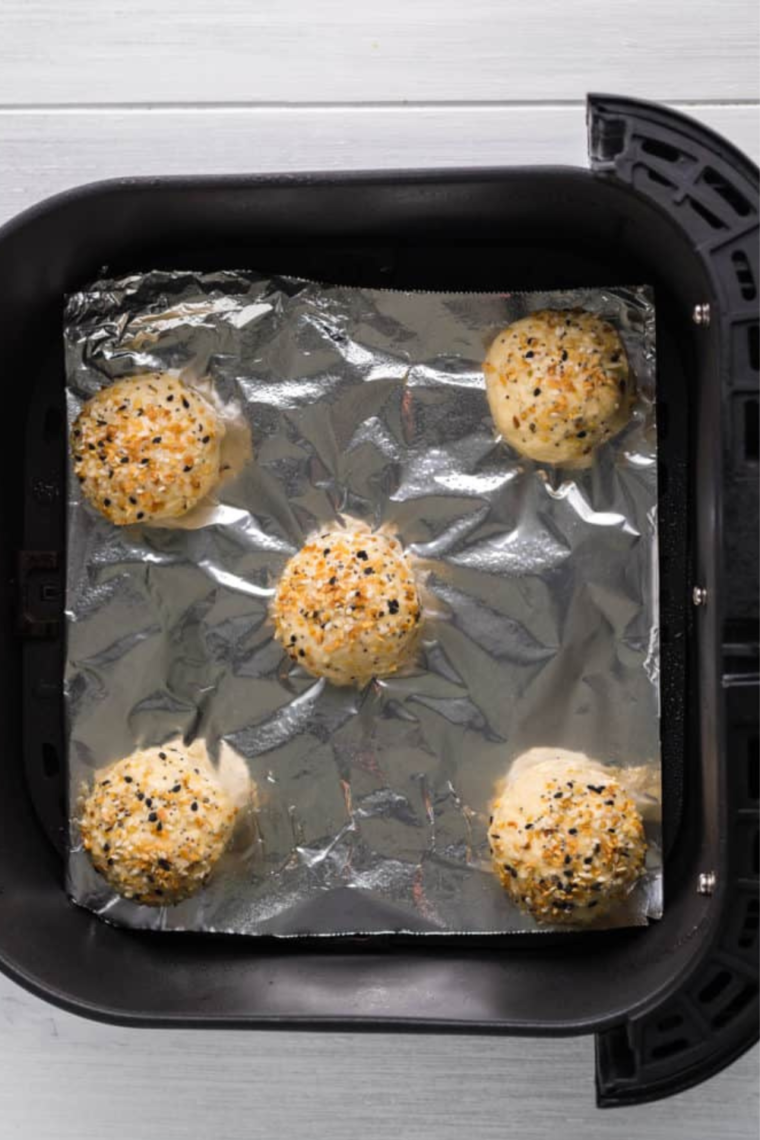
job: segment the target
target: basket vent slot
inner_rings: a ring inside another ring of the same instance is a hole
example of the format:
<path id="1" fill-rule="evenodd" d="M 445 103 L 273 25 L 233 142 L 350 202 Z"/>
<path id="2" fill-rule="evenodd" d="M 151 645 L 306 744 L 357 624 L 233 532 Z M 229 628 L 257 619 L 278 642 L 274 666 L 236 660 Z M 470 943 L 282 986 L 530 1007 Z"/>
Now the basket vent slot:
<path id="1" fill-rule="evenodd" d="M 758 990 L 758 986 L 746 983 L 722 1009 L 718 1011 L 712 1019 L 712 1024 L 715 1028 L 719 1028 L 727 1024 L 737 1016 L 748 1006 L 756 1001 Z"/>
<path id="2" fill-rule="evenodd" d="M 758 928 L 760 921 L 760 901 L 756 898 L 752 898 L 748 900 L 743 922 L 738 940 L 738 944 L 741 949 L 750 949 L 757 943 Z"/>
<path id="3" fill-rule="evenodd" d="M 718 230 L 726 228 L 726 224 L 700 201 L 693 197 L 688 197 L 686 200 L 694 212 L 700 216 L 712 229 Z"/>
<path id="4" fill-rule="evenodd" d="M 665 177 L 655 168 L 651 167 L 647 167 L 646 170 L 648 178 L 652 181 L 669 189 L 675 189 L 675 183 Z"/>
<path id="5" fill-rule="evenodd" d="M 674 1013 L 663 1018 L 658 1022 L 657 1027 L 660 1032 L 667 1032 L 680 1027 L 683 1023 L 683 1018 L 679 1013 Z"/>
<path id="6" fill-rule="evenodd" d="M 725 970 L 721 970 L 712 978 L 710 982 L 699 991 L 699 999 L 701 1003 L 709 1004 L 713 1002 L 726 988 L 730 984 L 732 977 L 730 973 Z"/>
<path id="7" fill-rule="evenodd" d="M 678 162 L 682 155 L 680 151 L 675 147 L 657 139 L 647 138 L 641 143 L 641 148 L 644 153 L 651 155 L 667 162 L 673 163 Z"/>
<path id="8" fill-rule="evenodd" d="M 751 300 L 755 299 L 757 292 L 753 274 L 748 258 L 743 250 L 737 250 L 732 255 L 732 262 L 734 266 L 737 279 L 743 299 L 747 300 Z"/>
<path id="9" fill-rule="evenodd" d="M 744 217 L 751 213 L 751 206 L 749 202 L 734 185 L 729 182 L 714 168 L 707 166 L 704 170 L 701 180 L 723 198 L 739 216 Z"/>
<path id="10" fill-rule="evenodd" d="M 756 372 L 760 371 L 760 325 L 754 323 L 748 327 L 747 333 L 749 360 L 751 369 Z"/>
<path id="11" fill-rule="evenodd" d="M 690 1042 L 685 1037 L 680 1037 L 653 1047 L 650 1052 L 650 1057 L 655 1060 L 660 1060 L 665 1059 L 683 1051 L 689 1047 Z"/>

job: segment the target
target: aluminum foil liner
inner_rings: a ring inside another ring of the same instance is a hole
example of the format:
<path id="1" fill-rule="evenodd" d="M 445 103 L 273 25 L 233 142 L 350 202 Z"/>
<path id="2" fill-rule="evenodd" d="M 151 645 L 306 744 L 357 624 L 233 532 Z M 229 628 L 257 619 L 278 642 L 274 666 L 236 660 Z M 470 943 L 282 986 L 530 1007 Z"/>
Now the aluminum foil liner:
<path id="1" fill-rule="evenodd" d="M 254 456 L 184 528 L 112 526 L 83 503 L 75 478 L 69 481 L 66 691 L 72 824 L 67 886 L 74 901 L 125 927 L 280 935 L 392 932 L 494 933 L 540 929 L 510 903 L 489 865 L 487 804 L 513 758 L 533 746 L 562 747 L 637 770 L 649 842 L 647 874 L 610 925 L 640 925 L 661 912 L 654 304 L 647 287 L 497 295 L 408 293 L 330 286 L 241 272 L 194 273 L 154 272 L 98 282 L 68 299 L 65 331 L 70 421 L 98 387 L 136 371 L 174 370 L 190 384 L 212 383 L 218 399 L 249 427 Z M 202 895 L 173 907 L 153 909 L 116 897 L 89 864 L 75 824 L 76 800 L 96 769 L 133 751 L 178 736 L 200 744 L 232 771 L 244 764 L 256 784 L 257 806 Z M 391 527 L 427 569 L 428 612 L 420 661 L 409 673 L 375 683 L 362 692 L 328 686 L 290 664 L 274 640 L 267 609 L 278 574 L 309 533 L 348 516 Z M 613 321 L 624 341 L 640 394 L 632 421 L 586 471 L 561 472 L 522 459 L 497 440 L 485 395 L 482 362 L 495 334 L 514 319 L 544 307 L 582 307 Z"/>

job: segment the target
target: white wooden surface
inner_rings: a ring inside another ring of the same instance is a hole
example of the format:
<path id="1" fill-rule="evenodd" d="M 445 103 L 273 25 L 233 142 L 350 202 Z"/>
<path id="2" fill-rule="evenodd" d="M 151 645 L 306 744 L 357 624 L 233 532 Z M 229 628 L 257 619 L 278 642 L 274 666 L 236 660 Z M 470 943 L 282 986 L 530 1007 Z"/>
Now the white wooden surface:
<path id="1" fill-rule="evenodd" d="M 580 98 L 587 90 L 626 91 L 657 99 L 745 100 L 758 98 L 758 14 L 751 0 L 673 2 L 669 0 L 483 0 L 387 0 L 372 4 L 342 0 L 139 0 L 114 5 L 95 0 L 4 0 L 5 33 L 0 41 L 0 103 L 13 105 L 47 103 L 265 102 L 270 103 L 445 101 L 564 101 Z"/>
<path id="2" fill-rule="evenodd" d="M 453 1036 L 314 1034 L 303 1032 L 152 1031 L 110 1028 L 75 1018 L 24 994 L 0 977 L 0 1135 L 3 1140 L 342 1140 L 509 1140 L 757 1140 L 757 1050 L 699 1089 L 658 1104 L 601 1112 L 593 1104 L 593 1047 L 590 1039 L 545 1041 Z"/>
<path id="3" fill-rule="evenodd" d="M 584 95 L 599 90 L 670 102 L 719 130 L 759 159 L 758 6 L 756 0 L 389 0 L 376 4 L 339 0 L 0 0 L 0 223 L 49 194 L 87 181 L 120 175 L 585 162 Z M 592 1041 L 389 1035 L 133 1031 L 95 1025 L 49 1007 L 0 976 L 0 1140 L 164 1140 L 385 1137 L 436 1140 L 467 1136 L 575 1140 L 751 1140 L 758 1136 L 757 1049 L 706 1085 L 661 1104 L 602 1114 L 594 1109 Z"/>
<path id="4" fill-rule="evenodd" d="M 30 204 L 58 191 L 107 176 L 206 173 L 227 174 L 269 171 L 364 169 L 554 163 L 586 166 L 585 106 L 571 105 L 376 107 L 240 107 L 108 108 L 0 110 L 0 156 L 14 177 L 0 179 L 0 224 Z M 701 104 L 678 106 L 721 132 L 757 160 L 760 156 L 755 106 Z"/>

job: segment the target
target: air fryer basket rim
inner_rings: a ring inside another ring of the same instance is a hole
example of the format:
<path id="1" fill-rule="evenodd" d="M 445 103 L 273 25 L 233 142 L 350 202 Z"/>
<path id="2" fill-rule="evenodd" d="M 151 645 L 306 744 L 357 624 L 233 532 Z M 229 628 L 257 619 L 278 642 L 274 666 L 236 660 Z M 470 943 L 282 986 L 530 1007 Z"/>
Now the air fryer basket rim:
<path id="1" fill-rule="evenodd" d="M 272 194 L 289 195 L 303 207 L 294 223 L 305 241 L 318 207 L 331 195 L 350 211 L 349 190 L 384 204 L 373 236 L 381 246 L 407 224 L 422 231 L 428 253 L 454 217 L 463 226 L 469 205 L 473 241 L 485 240 L 472 213 L 479 197 L 493 223 L 497 189 L 508 199 L 507 217 L 527 211 L 530 186 L 541 185 L 546 207 L 555 179 L 558 214 L 578 215 L 583 194 L 630 204 L 631 228 L 646 214 L 676 260 L 688 261 L 690 284 L 675 291 L 683 319 L 678 332 L 692 343 L 692 363 L 701 375 L 693 417 L 694 497 L 711 507 L 699 515 L 688 548 L 682 543 L 683 592 L 671 605 L 689 643 L 689 696 L 700 704 L 701 726 L 685 722 L 681 748 L 700 753 L 703 800 L 688 806 L 684 823 L 692 839 L 675 844 L 672 875 L 690 879 L 673 904 L 683 923 L 671 955 L 675 968 L 647 960 L 647 947 L 657 946 L 657 931 L 626 932 L 652 985 L 643 993 L 607 974 L 600 987 L 622 986 L 594 1015 L 530 1016 L 502 1000 L 512 977 L 549 989 L 557 1014 L 563 1013 L 561 973 L 599 985 L 571 947 L 552 960 L 551 945 L 512 940 L 508 949 L 485 940 L 472 947 L 438 937 L 430 950 L 402 940 L 382 951 L 345 943 L 328 948 L 232 947 L 181 949 L 172 935 L 147 939 L 103 926 L 80 939 L 83 964 L 49 952 L 69 929 L 98 922 L 63 898 L 57 859 L 31 820 L 10 839 L 0 826 L 0 968 L 41 997 L 83 1015 L 121 1024 L 165 1026 L 288 1026 L 541 1034 L 597 1033 L 597 1090 L 600 1104 L 636 1103 L 688 1087 L 729 1061 L 757 1038 L 757 964 L 750 931 L 758 877 L 750 852 L 757 825 L 757 802 L 728 765 L 729 749 L 757 738 L 755 615 L 747 604 L 757 563 L 743 556 L 743 579 L 735 565 L 720 566 L 720 549 L 745 552 L 752 533 L 736 534 L 734 500 L 757 519 L 756 488 L 737 458 L 733 409 L 757 397 L 756 312 L 749 304 L 747 278 L 757 283 L 757 170 L 739 151 L 699 124 L 664 108 L 607 95 L 589 99 L 590 173 L 562 168 L 191 178 L 110 180 L 71 190 L 33 207 L 0 229 L 0 303 L 20 327 L 46 287 L 46 328 L 56 328 L 55 298 L 99 264 L 77 265 L 77 243 L 53 251 L 49 280 L 21 262 L 31 240 L 39 259 L 60 240 L 59 227 L 77 217 L 83 233 L 107 209 L 118 214 L 126 232 L 163 198 L 201 201 L 233 203 L 234 223 L 247 222 L 259 198 L 273 217 Z M 63 547 L 43 518 L 62 482 L 60 439 L 48 450 L 27 436 L 39 476 L 27 484 L 22 558 L 6 602 L 20 612 L 24 665 L 18 695 L 37 757 L 61 709 L 51 694 L 60 683 L 60 642 L 54 639 L 57 606 L 39 603 L 40 588 L 60 589 Z M 260 1002 L 260 1012 L 213 1008 L 227 977 L 246 978 L 245 998 Z M 26 770 L 37 813 L 49 831 L 59 809 L 42 777 Z M 142 979 L 143 1008 L 119 1007 L 119 969 Z M 0 793 L 19 815 L 32 813 L 17 771 Z M 101 970 L 112 1000 L 92 1000 L 82 975 L 87 968 Z M 22 938 L 20 911 L 45 898 L 34 938 Z M 597 942 L 601 974 L 621 959 L 616 936 Z M 19 648 L 5 630 L 2 661 L 18 673 Z M 696 896 L 698 872 L 717 874 L 713 893 Z M 14 869 L 27 858 L 38 878 L 21 887 Z M 177 975 L 204 983 L 202 996 L 174 984 Z M 687 600 L 695 586 L 707 591 L 707 604 L 693 609 Z M 371 983 L 384 1000 L 368 1006 L 361 989 Z M 49 369 L 60 377 L 60 352 L 51 343 Z M 374 273 L 371 243 L 357 253 Z M 419 1001 L 419 986 L 431 987 L 436 1001 Z M 5 711 L 7 740 L 19 736 Z M 4 532 L 20 533 L 20 518 L 11 519 Z M 157 1009 L 155 987 L 161 984 L 165 1004 Z M 400 278 L 420 269 L 406 265 Z"/>

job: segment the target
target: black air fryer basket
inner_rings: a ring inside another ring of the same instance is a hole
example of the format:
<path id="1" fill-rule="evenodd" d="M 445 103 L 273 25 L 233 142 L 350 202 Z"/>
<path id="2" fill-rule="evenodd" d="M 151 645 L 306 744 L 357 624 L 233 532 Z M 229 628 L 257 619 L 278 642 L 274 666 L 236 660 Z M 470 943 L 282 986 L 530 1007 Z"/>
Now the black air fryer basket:
<path id="1" fill-rule="evenodd" d="M 589 100 L 590 170 L 554 167 L 402 173 L 120 180 L 79 188 L 36 206 L 0 230 L 0 358 L 6 380 L 2 494 L 2 760 L 0 767 L 0 966 L 17 981 L 66 1008 L 104 1020 L 140 1026 L 397 1028 L 541 1035 L 596 1033 L 598 1103 L 611 1106 L 654 1099 L 695 1084 L 731 1061 L 758 1037 L 758 904 L 758 171 L 744 155 L 704 127 L 662 107 L 596 95 Z M 160 267 L 215 268 L 238 265 L 349 284 L 444 290 L 550 289 L 645 282 L 655 286 L 657 304 L 665 915 L 649 928 L 574 935 L 342 939 L 289 941 L 125 932 L 70 904 L 63 890 L 65 779 L 62 690 L 66 440 L 62 332 L 63 296 L 96 276 L 105 263 L 113 273 Z"/>

